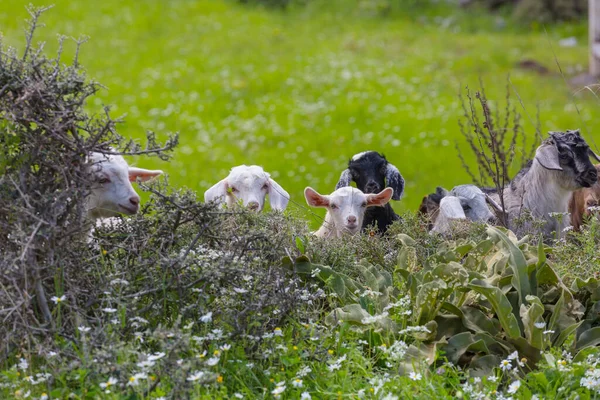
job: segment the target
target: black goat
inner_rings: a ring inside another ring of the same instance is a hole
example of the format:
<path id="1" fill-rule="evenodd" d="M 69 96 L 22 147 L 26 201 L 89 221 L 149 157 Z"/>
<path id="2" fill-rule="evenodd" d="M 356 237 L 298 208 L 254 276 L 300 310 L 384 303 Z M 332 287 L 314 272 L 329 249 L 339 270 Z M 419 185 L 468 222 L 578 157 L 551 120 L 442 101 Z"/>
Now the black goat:
<path id="1" fill-rule="evenodd" d="M 394 191 L 392 199 L 399 200 L 402 196 L 404 189 L 405 182 L 402 176 L 396 167 L 388 162 L 383 154 L 378 153 L 374 151 L 367 151 L 355 155 L 349 160 L 348 167 L 341 175 L 339 181 L 336 186 L 336 190 L 342 187 L 350 186 L 351 180 L 355 182 L 357 188 L 365 193 L 379 193 L 386 187 L 391 187 Z M 382 207 L 372 207 L 367 209 L 365 215 L 362 226 L 363 230 L 374 223 L 376 223 L 378 230 L 383 234 L 394 221 L 401 219 L 393 210 L 389 203 Z"/>

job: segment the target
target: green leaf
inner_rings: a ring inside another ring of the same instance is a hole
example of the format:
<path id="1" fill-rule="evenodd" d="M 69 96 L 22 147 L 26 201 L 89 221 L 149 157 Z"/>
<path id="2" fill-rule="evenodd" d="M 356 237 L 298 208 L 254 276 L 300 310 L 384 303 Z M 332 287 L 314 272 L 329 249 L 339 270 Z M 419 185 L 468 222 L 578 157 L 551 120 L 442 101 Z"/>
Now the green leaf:
<path id="1" fill-rule="evenodd" d="M 538 349 L 542 349 L 544 342 L 543 333 L 545 326 L 541 328 L 536 328 L 535 323 L 544 322 L 543 316 L 544 312 L 544 307 L 540 300 L 535 296 L 527 296 L 527 300 L 532 305 L 528 306 L 521 304 L 520 309 L 520 314 L 524 328 L 525 336 L 529 343 L 529 344 Z"/>
<path id="2" fill-rule="evenodd" d="M 508 265 L 512 268 L 513 272 L 512 284 L 519 294 L 519 303 L 524 305 L 526 296 L 531 295 L 532 291 L 529 280 L 527 269 L 527 263 L 523 253 L 508 237 L 498 229 L 491 226 L 487 228 L 487 232 L 491 239 L 500 245 L 500 246 L 504 252 L 508 253 L 509 259 Z"/>
<path id="3" fill-rule="evenodd" d="M 295 242 L 296 246 L 301 253 L 305 253 L 305 245 L 302 239 L 298 235 L 295 239 Z"/>
<path id="4" fill-rule="evenodd" d="M 562 346 L 569 336 L 575 332 L 584 321 L 580 321 L 580 322 L 575 323 L 560 331 L 560 333 L 553 342 L 553 346 L 558 347 Z"/>
<path id="5" fill-rule="evenodd" d="M 476 308 L 468 306 L 464 306 L 460 308 L 463 315 L 463 324 L 469 329 L 476 332 L 483 332 L 493 334 L 501 329 L 500 322 L 496 319 L 489 318 L 487 315 L 480 310 Z"/>
<path id="6" fill-rule="evenodd" d="M 600 344 L 600 327 L 595 327 L 585 331 L 578 336 L 575 347 L 577 351 L 590 346 L 595 346 Z"/>
<path id="7" fill-rule="evenodd" d="M 332 326 L 340 321 L 347 322 L 353 324 L 364 325 L 362 321 L 371 315 L 359 305 L 355 303 L 345 306 L 341 308 L 337 308 L 330 313 L 325 319 L 325 323 Z"/>
<path id="8" fill-rule="evenodd" d="M 449 339 L 447 344 L 444 349 L 448 360 L 456 365 L 461 358 L 467 351 L 474 352 L 482 352 L 488 355 L 490 352 L 484 340 L 475 338 L 473 334 L 469 332 L 464 332 L 453 336 Z"/>
<path id="9" fill-rule="evenodd" d="M 514 314 L 512 313 L 513 309 L 509 301 L 499 288 L 491 286 L 487 282 L 480 280 L 473 280 L 468 286 L 468 287 L 481 294 L 490 302 L 502 327 L 508 336 L 512 338 L 516 338 L 521 336 L 519 326 Z"/>

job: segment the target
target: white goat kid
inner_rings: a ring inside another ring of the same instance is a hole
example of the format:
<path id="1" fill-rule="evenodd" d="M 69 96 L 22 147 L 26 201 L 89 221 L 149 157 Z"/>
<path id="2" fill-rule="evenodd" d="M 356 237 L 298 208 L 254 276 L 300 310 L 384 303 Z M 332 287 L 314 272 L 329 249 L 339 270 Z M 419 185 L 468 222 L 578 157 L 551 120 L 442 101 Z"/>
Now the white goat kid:
<path id="1" fill-rule="evenodd" d="M 376 194 L 365 194 L 360 190 L 350 186 L 340 188 L 329 195 L 321 195 L 312 188 L 307 187 L 304 192 L 307 203 L 313 207 L 322 207 L 327 209 L 327 213 L 323 225 L 314 234 L 319 237 L 340 237 L 345 233 L 352 235 L 356 234 L 361 228 L 367 207 L 379 206 L 383 206 L 389 202 L 393 194 L 393 189 L 389 187 Z"/>
<path id="2" fill-rule="evenodd" d="M 289 202 L 290 197 L 288 193 L 259 166 L 254 165 L 250 166 L 242 165 L 231 169 L 230 174 L 224 179 L 220 181 L 205 192 L 204 197 L 206 202 L 214 201 L 225 204 L 230 208 L 240 200 L 246 208 L 259 212 L 264 208 L 265 198 L 268 193 L 272 210 L 284 210 Z"/>
<path id="3" fill-rule="evenodd" d="M 148 170 L 129 166 L 122 156 L 93 152 L 88 159 L 93 181 L 90 195 L 87 200 L 87 219 L 94 219 L 113 217 L 121 214 L 132 215 L 137 213 L 139 209 L 140 198 L 130 183 L 137 180 L 146 181 L 163 173 L 161 170 Z"/>

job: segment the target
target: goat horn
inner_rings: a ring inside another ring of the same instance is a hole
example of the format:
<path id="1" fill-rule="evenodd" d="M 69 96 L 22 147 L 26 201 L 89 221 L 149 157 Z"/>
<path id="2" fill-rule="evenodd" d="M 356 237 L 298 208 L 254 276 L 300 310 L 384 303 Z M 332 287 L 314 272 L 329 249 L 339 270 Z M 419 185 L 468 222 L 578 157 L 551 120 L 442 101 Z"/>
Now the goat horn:
<path id="1" fill-rule="evenodd" d="M 485 194 L 486 200 L 496 211 L 501 213 L 505 213 L 502 207 L 494 200 L 487 194 Z"/>
<path id="2" fill-rule="evenodd" d="M 596 160 L 596 161 L 600 162 L 600 156 L 590 149 L 589 149 L 588 153 L 590 153 L 588 154 Z"/>

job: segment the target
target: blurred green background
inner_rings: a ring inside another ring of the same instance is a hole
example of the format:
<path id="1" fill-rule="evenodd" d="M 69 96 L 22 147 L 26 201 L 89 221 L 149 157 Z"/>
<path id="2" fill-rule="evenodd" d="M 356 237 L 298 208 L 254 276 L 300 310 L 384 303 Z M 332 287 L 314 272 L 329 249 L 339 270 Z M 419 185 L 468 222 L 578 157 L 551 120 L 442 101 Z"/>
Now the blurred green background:
<path id="1" fill-rule="evenodd" d="M 471 181 L 460 165 L 454 143 L 461 138 L 458 122 L 461 112 L 458 92 L 466 86 L 477 90 L 481 76 L 489 98 L 504 101 L 508 74 L 526 109 L 517 103 L 527 134 L 534 138 L 536 107 L 539 103 L 542 131 L 580 128 L 589 142 L 600 142 L 596 115 L 600 102 L 590 90 L 569 86 L 566 81 L 587 69 L 587 21 L 549 24 L 519 22 L 501 12 L 493 14 L 476 7 L 463 9 L 447 2 L 399 1 L 383 14 L 377 1 L 317 0 L 282 10 L 218 0 L 112 0 L 96 1 L 51 0 L 55 7 L 44 14 L 37 39 L 45 42 L 49 55 L 57 49 L 57 33 L 73 37 L 90 36 L 79 57 L 90 77 L 106 86 L 89 105 L 90 111 L 101 112 L 101 105 L 111 105 L 113 117 L 125 117 L 118 130 L 124 135 L 142 139 L 148 129 L 164 138 L 169 131 L 179 131 L 181 144 L 169 165 L 154 159 L 132 160 L 139 166 L 165 169 L 173 185 L 190 187 L 200 194 L 227 174 L 237 164 L 261 164 L 293 197 L 289 209 L 305 215 L 303 190 L 308 184 L 322 193 L 331 192 L 351 155 L 366 150 L 382 151 L 399 169 L 407 182 L 404 199 L 393 204 L 396 210 L 416 209 L 422 198 L 439 184 L 447 188 Z M 27 1 L 3 0 L 0 9 L 0 29 L 4 44 L 23 49 Z M 532 60 L 549 69 L 547 75 L 516 66 L 522 60 Z M 75 45 L 69 41 L 63 61 L 73 56 Z M 574 46 L 564 47 L 558 43 L 568 37 Z M 36 7 L 49 4 L 35 0 Z M 558 73 L 557 60 L 565 75 Z"/>

